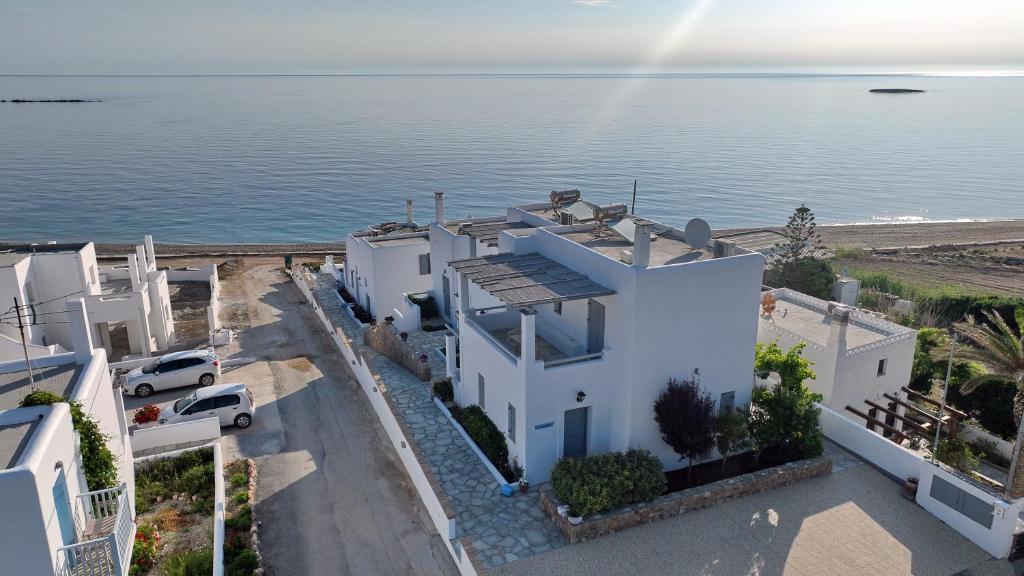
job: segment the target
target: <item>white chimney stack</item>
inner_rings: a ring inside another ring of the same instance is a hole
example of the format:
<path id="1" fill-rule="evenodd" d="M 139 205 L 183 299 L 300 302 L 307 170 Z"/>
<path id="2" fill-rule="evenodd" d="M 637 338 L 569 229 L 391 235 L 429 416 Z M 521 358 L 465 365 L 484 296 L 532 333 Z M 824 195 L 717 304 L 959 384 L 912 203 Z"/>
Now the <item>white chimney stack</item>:
<path id="1" fill-rule="evenodd" d="M 851 313 L 850 309 L 837 306 L 831 310 L 831 321 L 829 343 L 838 349 L 845 350 L 847 342 L 847 334 Z"/>
<path id="2" fill-rule="evenodd" d="M 649 267 L 651 242 L 650 235 L 650 226 L 646 224 L 641 224 L 637 223 L 635 229 L 635 234 L 633 250 L 633 267 L 645 268 Z"/>
<path id="3" fill-rule="evenodd" d="M 151 267 L 155 269 L 156 263 L 155 254 L 152 236 L 150 235 L 145 235 L 144 240 L 144 244 L 146 252 L 146 261 L 147 269 Z"/>
<path id="4" fill-rule="evenodd" d="M 406 204 L 407 220 L 407 224 L 414 224 L 413 207 L 413 199 L 407 199 Z"/>
<path id="5" fill-rule="evenodd" d="M 439 225 L 443 225 L 445 221 L 444 218 L 444 192 L 435 192 L 435 222 L 439 224 Z"/>

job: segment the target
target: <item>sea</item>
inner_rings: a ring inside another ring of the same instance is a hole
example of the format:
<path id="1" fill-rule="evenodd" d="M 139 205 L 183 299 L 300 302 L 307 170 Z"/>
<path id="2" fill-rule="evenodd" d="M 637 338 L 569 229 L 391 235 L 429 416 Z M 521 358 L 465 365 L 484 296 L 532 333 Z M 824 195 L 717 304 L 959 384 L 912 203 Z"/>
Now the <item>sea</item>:
<path id="1" fill-rule="evenodd" d="M 91 99 L 86 103 L 0 103 L 0 240 L 137 242 L 145 233 L 167 243 L 273 243 L 342 241 L 346 232 L 377 222 L 405 220 L 405 200 L 411 198 L 421 224 L 433 220 L 433 192 L 444 191 L 448 217 L 498 215 L 509 205 L 546 201 L 551 190 L 577 188 L 592 203 L 634 203 L 637 214 L 678 227 L 701 216 L 715 228 L 779 225 L 802 203 L 811 208 L 821 224 L 1007 219 L 1024 217 L 1024 77 L 755 74 L 727 75 L 485 75 L 74 77 L 0 77 L 0 99 Z M 875 94 L 871 88 L 913 88 L 927 91 L 914 94 Z"/>

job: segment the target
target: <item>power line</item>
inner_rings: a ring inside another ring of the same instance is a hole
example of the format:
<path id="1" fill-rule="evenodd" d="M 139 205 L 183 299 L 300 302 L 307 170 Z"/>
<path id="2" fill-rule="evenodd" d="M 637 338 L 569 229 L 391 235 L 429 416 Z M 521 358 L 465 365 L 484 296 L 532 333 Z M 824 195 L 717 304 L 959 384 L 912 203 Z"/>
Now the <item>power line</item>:
<path id="1" fill-rule="evenodd" d="M 35 306 L 39 306 L 59 300 L 67 298 L 82 293 L 82 290 L 78 290 L 71 293 L 44 301 L 21 305 L 17 306 L 18 309 L 27 309 Z M 8 310 L 5 314 L 12 312 L 14 308 Z"/>
<path id="2" fill-rule="evenodd" d="M 32 316 L 45 316 L 52 315 L 65 314 L 68 312 L 65 310 L 59 311 L 39 313 L 35 312 L 31 313 Z M 0 320 L 8 320 L 13 318 L 17 318 L 17 313 L 11 314 L 4 313 L 6 314 L 0 314 Z"/>

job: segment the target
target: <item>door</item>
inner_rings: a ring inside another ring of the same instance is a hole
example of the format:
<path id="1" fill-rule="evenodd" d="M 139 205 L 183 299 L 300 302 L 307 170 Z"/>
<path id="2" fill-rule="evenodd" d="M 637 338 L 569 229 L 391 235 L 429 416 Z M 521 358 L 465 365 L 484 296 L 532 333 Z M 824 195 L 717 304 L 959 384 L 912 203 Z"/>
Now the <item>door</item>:
<path id="1" fill-rule="evenodd" d="M 52 492 L 62 541 L 64 545 L 69 545 L 74 543 L 76 539 L 76 529 L 70 499 L 68 493 L 65 473 L 62 467 L 58 469 L 58 474 L 54 484 Z"/>
<path id="2" fill-rule="evenodd" d="M 187 386 L 199 384 L 199 381 L 202 375 L 207 372 L 206 367 L 206 362 L 201 358 L 187 358 L 177 361 L 181 364 L 178 373 L 178 378 L 179 386 Z"/>
<path id="3" fill-rule="evenodd" d="M 595 300 L 591 299 L 588 302 L 588 326 L 587 353 L 592 354 L 597 353 L 602 351 L 604 347 L 605 320 L 605 306 Z"/>
<path id="4" fill-rule="evenodd" d="M 154 390 L 163 390 L 177 387 L 181 385 L 180 380 L 180 375 L 178 371 L 180 367 L 180 360 L 174 360 L 161 363 L 154 373 L 154 377 L 152 381 Z"/>
<path id="5" fill-rule="evenodd" d="M 240 409 L 242 405 L 240 397 L 236 394 L 226 394 L 214 398 L 214 409 L 220 421 L 220 426 L 228 426 L 233 424 L 236 416 L 240 413 Z"/>
<path id="6" fill-rule="evenodd" d="M 572 458 L 582 457 L 587 455 L 587 433 L 588 425 L 589 407 L 568 410 L 564 414 L 563 451 L 563 457 Z"/>
<path id="7" fill-rule="evenodd" d="M 191 421 L 218 416 L 214 404 L 215 398 L 207 398 L 198 401 L 184 411 L 181 421 Z"/>

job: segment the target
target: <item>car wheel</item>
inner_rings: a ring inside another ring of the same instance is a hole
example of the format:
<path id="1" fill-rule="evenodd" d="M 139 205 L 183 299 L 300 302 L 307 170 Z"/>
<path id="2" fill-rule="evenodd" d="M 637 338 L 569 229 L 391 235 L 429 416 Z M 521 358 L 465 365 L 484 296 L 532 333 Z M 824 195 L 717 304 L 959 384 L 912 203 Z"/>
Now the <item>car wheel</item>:
<path id="1" fill-rule="evenodd" d="M 135 396 L 143 398 L 150 396 L 153 392 L 153 387 L 149 384 L 139 384 L 135 389 Z"/>
<path id="2" fill-rule="evenodd" d="M 215 383 L 215 375 L 207 373 L 201 376 L 198 383 L 202 386 L 209 386 Z"/>
<path id="3" fill-rule="evenodd" d="M 234 423 L 236 427 L 241 428 L 246 428 L 250 426 L 251 422 L 251 416 L 247 414 L 240 414 L 235 418 Z"/>

